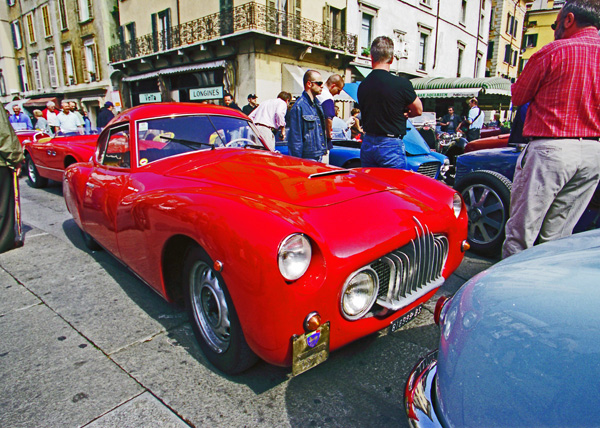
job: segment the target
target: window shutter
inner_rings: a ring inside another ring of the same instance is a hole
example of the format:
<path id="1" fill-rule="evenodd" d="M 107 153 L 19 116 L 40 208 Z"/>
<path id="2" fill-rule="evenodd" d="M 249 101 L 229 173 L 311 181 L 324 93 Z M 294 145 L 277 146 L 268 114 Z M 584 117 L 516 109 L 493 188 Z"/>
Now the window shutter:
<path id="1" fill-rule="evenodd" d="M 90 19 L 93 18 L 93 13 L 92 0 L 87 0 L 87 3 L 88 11 Z"/>
<path id="2" fill-rule="evenodd" d="M 323 25 L 325 26 L 329 26 L 331 25 L 330 18 L 330 5 L 327 3 L 325 3 L 325 5 L 323 8 Z"/>
<path id="3" fill-rule="evenodd" d="M 66 86 L 68 86 L 71 84 L 70 83 L 67 72 L 66 59 L 65 60 L 66 54 L 66 53 L 64 49 L 63 49 L 61 58 L 62 60 L 63 78 Z"/>
<path id="4" fill-rule="evenodd" d="M 83 78 L 85 83 L 89 83 L 90 81 L 90 76 L 88 72 L 88 70 L 87 61 L 88 61 L 87 56 L 86 48 L 87 47 L 83 46 L 81 51 L 82 53 L 82 59 L 81 63 L 82 63 L 83 74 Z"/>
<path id="5" fill-rule="evenodd" d="M 48 65 L 50 77 L 50 83 L 51 87 L 55 88 L 58 86 L 57 77 L 56 65 L 55 58 L 55 53 L 53 52 L 48 52 L 47 58 L 48 60 Z"/>
<path id="6" fill-rule="evenodd" d="M 100 81 L 101 79 L 101 71 L 98 48 L 96 44 L 94 44 L 90 46 L 93 52 L 95 64 L 96 73 L 96 81 Z"/>
<path id="7" fill-rule="evenodd" d="M 156 13 L 152 13 L 154 14 L 151 14 L 152 34 L 153 46 L 154 51 L 158 51 L 158 25 L 157 21 L 158 17 Z"/>
<path id="8" fill-rule="evenodd" d="M 75 12 L 77 16 L 78 20 L 81 20 L 80 12 L 79 1 L 81 0 L 77 0 L 74 2 L 75 6 Z M 66 11 L 65 9 L 65 13 L 66 15 Z"/>

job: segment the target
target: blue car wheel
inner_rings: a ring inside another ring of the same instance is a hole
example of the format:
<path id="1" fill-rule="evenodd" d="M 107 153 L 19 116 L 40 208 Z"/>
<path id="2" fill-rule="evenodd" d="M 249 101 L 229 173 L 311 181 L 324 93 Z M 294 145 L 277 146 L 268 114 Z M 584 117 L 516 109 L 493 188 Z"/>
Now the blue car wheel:
<path id="1" fill-rule="evenodd" d="M 467 208 L 469 221 L 468 239 L 471 245 L 471 250 L 479 254 L 492 255 L 497 255 L 505 238 L 505 225 L 509 215 L 510 196 L 512 184 L 509 179 L 494 171 L 482 170 L 467 174 L 455 185 L 455 189 L 461 193 Z"/>

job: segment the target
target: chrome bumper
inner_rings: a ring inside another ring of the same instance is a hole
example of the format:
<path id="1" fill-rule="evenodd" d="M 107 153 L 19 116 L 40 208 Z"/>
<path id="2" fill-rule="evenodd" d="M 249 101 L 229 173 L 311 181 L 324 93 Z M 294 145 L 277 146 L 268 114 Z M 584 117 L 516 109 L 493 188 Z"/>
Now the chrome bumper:
<path id="1" fill-rule="evenodd" d="M 404 399 L 406 412 L 408 417 L 410 426 L 416 428 L 428 428 L 432 427 L 441 428 L 442 426 L 436 415 L 432 400 L 432 388 L 434 388 L 434 381 L 437 370 L 437 362 L 438 350 L 432 352 L 422 359 L 417 364 L 410 373 L 405 389 L 405 395 Z"/>

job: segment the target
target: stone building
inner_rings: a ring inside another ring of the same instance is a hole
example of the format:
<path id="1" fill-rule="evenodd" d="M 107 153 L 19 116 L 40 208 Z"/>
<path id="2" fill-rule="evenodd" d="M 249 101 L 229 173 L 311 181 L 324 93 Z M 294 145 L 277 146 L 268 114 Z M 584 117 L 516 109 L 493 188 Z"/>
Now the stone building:
<path id="1" fill-rule="evenodd" d="M 527 2 L 527 11 L 524 28 L 524 34 L 523 36 L 521 61 L 519 67 L 519 74 L 530 57 L 542 47 L 550 42 L 554 41 L 554 30 L 550 27 L 556 20 L 558 13 L 564 4 L 565 0 L 536 0 Z"/>
<path id="2" fill-rule="evenodd" d="M 517 75 L 520 60 L 523 30 L 523 24 L 525 20 L 526 6 L 526 0 L 493 0 L 492 6 L 491 27 L 489 38 L 490 44 L 487 57 L 486 76 L 493 77 L 500 76 L 509 79 L 514 80 Z"/>
<path id="3" fill-rule="evenodd" d="M 108 63 L 108 47 L 117 42 L 117 0 L 7 0 L 7 15 L 11 30 L 12 48 L 18 81 L 18 87 L 14 87 L 15 81 L 8 91 L 9 95 L 30 99 L 23 106 L 30 108 L 44 108 L 48 100 L 73 100 L 88 111 L 93 124 L 97 112 L 106 99 L 111 99 L 113 94 L 110 78 L 111 73 Z"/>
<path id="4" fill-rule="evenodd" d="M 112 74 L 113 83 L 121 89 L 124 102 L 129 105 L 160 101 L 203 101 L 220 102 L 225 92 L 231 93 L 240 106 L 244 105 L 248 94 L 258 94 L 259 101 L 275 97 L 282 89 L 299 96 L 302 91 L 302 78 L 306 69 L 318 69 L 326 77 L 333 72 L 342 74 L 357 52 L 357 36 L 345 31 L 346 19 L 346 0 L 265 0 L 259 1 L 237 0 L 163 0 L 152 2 L 141 0 L 120 1 L 120 42 L 110 48 L 110 62 L 116 71 Z"/>

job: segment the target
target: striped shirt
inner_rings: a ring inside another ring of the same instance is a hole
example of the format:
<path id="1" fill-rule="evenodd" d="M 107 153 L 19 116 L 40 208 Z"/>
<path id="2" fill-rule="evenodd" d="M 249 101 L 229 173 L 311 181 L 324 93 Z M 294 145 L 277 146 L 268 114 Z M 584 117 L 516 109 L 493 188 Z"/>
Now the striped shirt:
<path id="1" fill-rule="evenodd" d="M 515 106 L 531 102 L 527 112 L 523 135 L 529 137 L 600 137 L 600 36 L 594 27 L 586 27 L 569 38 L 557 40 L 545 46 L 531 57 L 517 81 L 512 86 L 512 101 Z"/>

